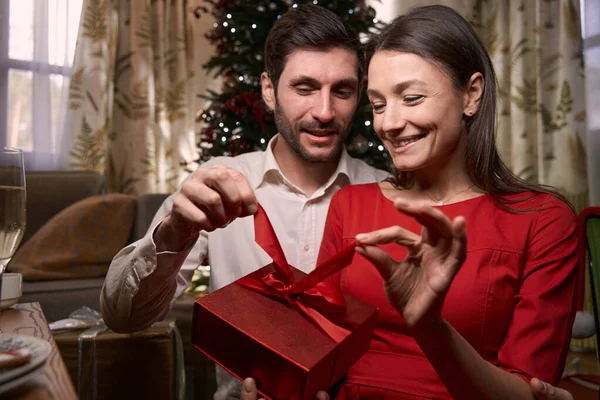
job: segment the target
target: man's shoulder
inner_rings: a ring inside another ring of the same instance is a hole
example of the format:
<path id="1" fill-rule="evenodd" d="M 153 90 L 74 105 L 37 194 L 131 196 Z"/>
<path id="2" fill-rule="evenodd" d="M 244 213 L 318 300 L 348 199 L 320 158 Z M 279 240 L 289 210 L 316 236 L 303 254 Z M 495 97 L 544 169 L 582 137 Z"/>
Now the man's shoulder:
<path id="1" fill-rule="evenodd" d="M 349 156 L 347 164 L 348 166 L 348 175 L 351 184 L 363 184 L 383 181 L 391 174 L 386 171 L 378 169 L 366 163 L 365 161 L 355 158 Z"/>

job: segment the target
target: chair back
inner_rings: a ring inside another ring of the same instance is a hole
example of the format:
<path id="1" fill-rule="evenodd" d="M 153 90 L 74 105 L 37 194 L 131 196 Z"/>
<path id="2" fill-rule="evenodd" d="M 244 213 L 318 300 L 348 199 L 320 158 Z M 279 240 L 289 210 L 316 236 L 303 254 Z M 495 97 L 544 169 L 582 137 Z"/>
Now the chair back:
<path id="1" fill-rule="evenodd" d="M 580 230 L 583 236 L 583 253 L 581 257 L 582 262 L 587 262 L 589 270 L 592 297 L 593 301 L 594 317 L 596 328 L 596 333 L 600 332 L 600 323 L 599 319 L 600 313 L 600 207 L 588 207 L 581 212 L 578 219 Z M 597 351 L 600 351 L 600 335 L 596 334 L 597 346 Z"/>

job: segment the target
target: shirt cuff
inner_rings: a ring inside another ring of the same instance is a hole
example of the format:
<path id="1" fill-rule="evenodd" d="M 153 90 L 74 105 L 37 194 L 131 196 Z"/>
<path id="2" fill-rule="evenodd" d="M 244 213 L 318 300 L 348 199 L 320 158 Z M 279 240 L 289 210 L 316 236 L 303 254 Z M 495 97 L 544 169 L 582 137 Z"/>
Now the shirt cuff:
<path id="1" fill-rule="evenodd" d="M 162 255 L 176 255 L 186 253 L 188 253 L 198 240 L 199 236 L 199 232 L 187 242 L 185 246 L 181 251 L 177 252 L 165 250 L 158 253 L 156 244 L 154 241 L 154 235 L 156 231 L 162 222 L 161 220 L 155 227 L 152 231 L 149 238 L 154 252 L 157 256 Z"/>

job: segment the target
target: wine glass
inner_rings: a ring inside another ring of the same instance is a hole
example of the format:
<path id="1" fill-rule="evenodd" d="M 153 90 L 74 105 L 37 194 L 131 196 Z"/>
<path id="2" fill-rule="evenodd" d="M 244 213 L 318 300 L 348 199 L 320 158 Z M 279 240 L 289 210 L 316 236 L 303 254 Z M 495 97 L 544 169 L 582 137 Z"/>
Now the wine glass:
<path id="1" fill-rule="evenodd" d="M 26 198 L 24 165 L 23 152 L 18 148 L 0 147 L 0 300 L 1 298 L 2 276 L 6 266 L 10 261 L 22 238 L 26 227 Z"/>

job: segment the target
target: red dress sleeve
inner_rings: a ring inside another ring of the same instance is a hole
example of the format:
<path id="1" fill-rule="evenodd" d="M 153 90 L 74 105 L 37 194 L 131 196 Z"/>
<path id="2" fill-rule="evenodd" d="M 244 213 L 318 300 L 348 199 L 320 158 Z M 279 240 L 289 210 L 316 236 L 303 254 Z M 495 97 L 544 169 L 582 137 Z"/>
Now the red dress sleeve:
<path id="1" fill-rule="evenodd" d="M 538 217 L 529 234 L 525 262 L 515 303 L 514 312 L 504 340 L 498 352 L 499 367 L 509 372 L 516 373 L 528 382 L 533 376 L 557 386 L 562 374 L 571 337 L 571 331 L 577 304 L 578 255 L 579 241 L 576 229 L 576 217 L 569 207 L 561 201 L 555 198 L 538 213 Z"/>

